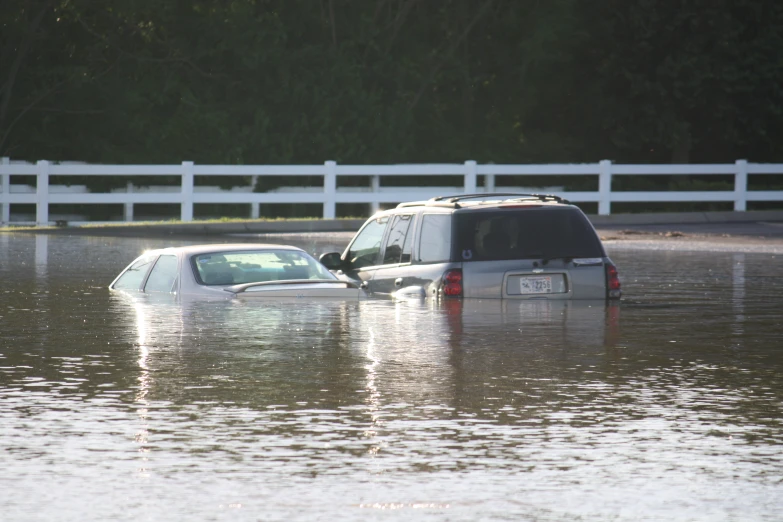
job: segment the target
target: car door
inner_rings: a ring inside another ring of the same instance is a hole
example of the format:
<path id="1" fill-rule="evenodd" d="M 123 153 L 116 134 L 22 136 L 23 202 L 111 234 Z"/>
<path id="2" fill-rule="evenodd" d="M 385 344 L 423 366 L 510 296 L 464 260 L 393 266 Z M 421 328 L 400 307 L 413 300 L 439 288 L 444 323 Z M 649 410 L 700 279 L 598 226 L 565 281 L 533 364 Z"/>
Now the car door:
<path id="1" fill-rule="evenodd" d="M 452 238 L 452 215 L 448 213 L 423 213 L 420 217 L 420 223 L 418 227 L 418 237 L 415 241 L 415 250 L 413 254 L 413 261 L 409 268 L 406 280 L 406 286 L 421 286 L 430 297 L 434 289 L 432 283 L 440 280 L 444 273 L 449 268 L 457 267 L 460 265 L 451 262 Z"/>
<path id="2" fill-rule="evenodd" d="M 380 266 L 377 267 L 369 284 L 369 289 L 372 293 L 389 294 L 408 286 L 407 278 L 410 266 L 414 231 L 415 213 L 406 213 L 394 215 L 389 226 L 389 230 L 385 237 Z"/>
<path id="3" fill-rule="evenodd" d="M 342 256 L 344 268 L 336 273 L 339 277 L 359 283 L 362 288 L 369 290 L 369 285 L 373 278 L 374 273 L 380 264 L 383 239 L 390 220 L 389 216 L 381 216 L 367 221 L 351 242 Z"/>

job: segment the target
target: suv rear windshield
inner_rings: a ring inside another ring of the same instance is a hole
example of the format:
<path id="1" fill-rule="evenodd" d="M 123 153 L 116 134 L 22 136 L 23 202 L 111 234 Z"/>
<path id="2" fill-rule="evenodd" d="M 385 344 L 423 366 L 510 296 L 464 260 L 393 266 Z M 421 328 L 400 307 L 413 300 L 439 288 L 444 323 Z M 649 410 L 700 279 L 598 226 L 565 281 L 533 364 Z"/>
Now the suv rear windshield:
<path id="1" fill-rule="evenodd" d="M 479 261 L 540 258 L 545 259 L 587 257 L 604 257 L 605 253 L 598 237 L 585 216 L 579 209 L 566 207 L 549 208 L 543 207 L 485 211 L 455 212 L 456 226 L 456 261 Z"/>

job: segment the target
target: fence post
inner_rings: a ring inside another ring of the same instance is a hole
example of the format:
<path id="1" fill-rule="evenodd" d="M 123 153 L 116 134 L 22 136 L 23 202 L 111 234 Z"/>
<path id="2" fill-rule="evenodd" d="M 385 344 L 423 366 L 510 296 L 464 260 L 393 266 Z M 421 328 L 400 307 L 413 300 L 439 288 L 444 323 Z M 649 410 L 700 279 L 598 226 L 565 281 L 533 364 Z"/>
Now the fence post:
<path id="1" fill-rule="evenodd" d="M 193 203 L 194 181 L 194 163 L 191 161 L 182 161 L 182 167 L 181 198 L 181 220 L 186 222 L 193 221 Z"/>
<path id="2" fill-rule="evenodd" d="M 250 219 L 260 219 L 260 203 L 251 203 L 251 212 Z M 251 176 L 251 195 L 255 190 L 258 179 L 258 175 Z"/>
<path id="3" fill-rule="evenodd" d="M 324 192 L 323 215 L 323 219 L 334 219 L 336 215 L 336 161 L 326 161 L 324 165 L 325 166 L 324 183 Z"/>
<path id="4" fill-rule="evenodd" d="M 133 202 L 126 202 L 124 205 L 124 218 L 126 222 L 132 222 L 134 218 L 133 217 Z M 126 191 L 129 195 L 133 193 L 133 182 L 128 182 L 126 186 Z"/>
<path id="5" fill-rule="evenodd" d="M 610 160 L 601 160 L 599 163 L 599 188 L 598 215 L 609 215 L 611 212 L 611 187 L 612 183 L 611 162 Z"/>
<path id="6" fill-rule="evenodd" d="M 495 174 L 485 174 L 484 183 L 484 188 L 487 193 L 495 192 Z"/>
<path id="7" fill-rule="evenodd" d="M 476 193 L 477 171 L 477 165 L 476 161 L 470 160 L 464 162 L 465 173 L 464 176 L 464 192 L 467 194 L 471 194 Z"/>
<path id="8" fill-rule="evenodd" d="M 735 174 L 734 203 L 734 211 L 746 211 L 747 201 L 747 160 L 738 160 L 735 162 L 736 168 Z"/>
<path id="9" fill-rule="evenodd" d="M 10 221 L 10 173 L 5 172 L 0 175 L 0 188 L 2 191 L 2 196 L 0 196 L 0 203 L 2 203 L 2 215 L 0 215 L 0 223 L 7 225 Z M 10 157 L 3 157 L 1 163 L 4 167 L 8 167 L 10 164 Z"/>
<path id="10" fill-rule="evenodd" d="M 37 177 L 36 200 L 36 226 L 47 226 L 49 223 L 48 201 L 49 191 L 49 162 L 46 160 L 39 160 L 37 163 L 38 170 Z"/>
<path id="11" fill-rule="evenodd" d="M 380 205 L 378 201 L 378 195 L 380 192 L 380 175 L 373 175 L 370 177 L 371 185 L 371 192 L 374 198 L 370 204 L 370 214 L 372 215 L 380 210 Z"/>

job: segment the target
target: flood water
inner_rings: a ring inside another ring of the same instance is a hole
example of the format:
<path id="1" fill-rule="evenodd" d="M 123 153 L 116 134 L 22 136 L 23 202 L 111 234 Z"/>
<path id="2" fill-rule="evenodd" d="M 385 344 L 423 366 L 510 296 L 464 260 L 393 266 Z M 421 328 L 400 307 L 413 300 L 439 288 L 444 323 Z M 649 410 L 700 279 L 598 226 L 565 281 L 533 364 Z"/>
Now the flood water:
<path id="1" fill-rule="evenodd" d="M 365 301 L 361 302 L 192 303 L 127 298 L 106 290 L 113 277 L 144 249 L 187 242 L 153 240 L 0 234 L 0 519 L 12 521 L 165 520 L 780 520 L 783 512 L 783 273 L 780 253 L 642 250 L 607 244 L 624 282 L 624 300 L 616 307 L 602 303 Z M 348 235 L 275 238 L 318 253 L 344 246 Z"/>

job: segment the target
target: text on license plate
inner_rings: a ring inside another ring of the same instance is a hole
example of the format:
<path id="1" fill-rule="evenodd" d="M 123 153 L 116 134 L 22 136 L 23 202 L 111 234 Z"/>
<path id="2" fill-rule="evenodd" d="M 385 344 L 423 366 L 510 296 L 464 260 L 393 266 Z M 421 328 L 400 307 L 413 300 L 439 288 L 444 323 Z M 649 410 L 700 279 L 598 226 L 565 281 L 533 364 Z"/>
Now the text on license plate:
<path id="1" fill-rule="evenodd" d="M 520 292 L 525 294 L 552 293 L 552 285 L 551 276 L 529 276 L 520 278 Z"/>

